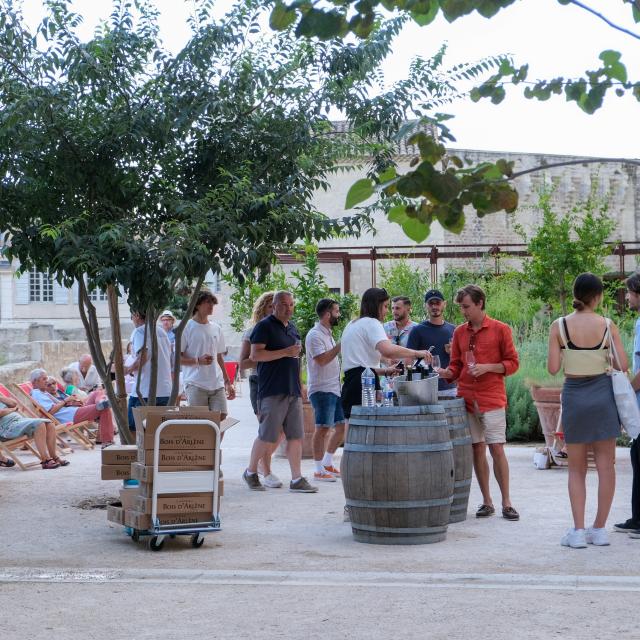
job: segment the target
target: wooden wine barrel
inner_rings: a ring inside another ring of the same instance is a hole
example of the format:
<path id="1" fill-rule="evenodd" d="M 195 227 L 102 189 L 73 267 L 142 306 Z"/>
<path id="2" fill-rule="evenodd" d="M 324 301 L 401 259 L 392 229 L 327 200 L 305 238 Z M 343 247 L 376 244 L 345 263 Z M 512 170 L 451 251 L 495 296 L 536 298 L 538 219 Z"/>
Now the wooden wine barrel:
<path id="1" fill-rule="evenodd" d="M 472 442 L 469 428 L 465 401 L 461 398 L 442 400 L 437 401 L 444 407 L 449 428 L 450 438 L 453 445 L 454 471 L 454 484 L 453 501 L 450 512 L 449 523 L 460 522 L 466 520 L 472 478 L 473 464 Z"/>
<path id="2" fill-rule="evenodd" d="M 437 405 L 407 407 L 353 407 L 342 458 L 342 480 L 354 538 L 358 542 L 382 544 L 422 544 L 445 540 L 453 494 L 454 475 L 453 452 L 444 407 Z"/>

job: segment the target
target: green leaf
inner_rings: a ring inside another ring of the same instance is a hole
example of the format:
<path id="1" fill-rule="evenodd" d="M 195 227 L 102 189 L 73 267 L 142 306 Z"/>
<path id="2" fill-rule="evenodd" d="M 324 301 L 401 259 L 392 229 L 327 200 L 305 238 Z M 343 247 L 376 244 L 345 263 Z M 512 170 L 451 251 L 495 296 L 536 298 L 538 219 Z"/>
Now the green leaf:
<path id="1" fill-rule="evenodd" d="M 402 225 L 403 231 L 409 238 L 418 243 L 422 242 L 429 236 L 430 230 L 430 226 L 422 222 L 416 218 L 408 218 Z"/>
<path id="2" fill-rule="evenodd" d="M 389 210 L 387 218 L 390 222 L 394 222 L 399 224 L 403 224 L 407 220 L 406 209 L 405 205 L 396 205 Z"/>
<path id="3" fill-rule="evenodd" d="M 356 205 L 370 198 L 374 193 L 374 183 L 369 179 L 364 178 L 357 181 L 352 185 L 346 197 L 345 209 L 351 209 Z"/>
<path id="4" fill-rule="evenodd" d="M 279 0 L 277 0 L 276 4 L 270 15 L 269 24 L 273 30 L 285 30 L 296 21 L 296 14 L 295 10 L 289 9 Z"/>
<path id="5" fill-rule="evenodd" d="M 378 175 L 378 180 L 383 184 L 392 180 L 397 176 L 396 168 L 392 166 L 386 169 Z"/>
<path id="6" fill-rule="evenodd" d="M 416 23 L 421 26 L 426 26 L 432 22 L 436 17 L 440 7 L 437 0 L 432 0 L 429 4 L 429 9 L 425 12 L 421 7 L 420 9 L 416 8 L 409 13 Z"/>

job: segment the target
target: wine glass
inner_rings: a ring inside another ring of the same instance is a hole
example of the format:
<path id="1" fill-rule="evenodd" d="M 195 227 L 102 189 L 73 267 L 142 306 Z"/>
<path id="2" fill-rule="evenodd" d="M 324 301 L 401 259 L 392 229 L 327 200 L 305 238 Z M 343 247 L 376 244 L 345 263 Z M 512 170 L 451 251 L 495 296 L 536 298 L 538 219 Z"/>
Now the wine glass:
<path id="1" fill-rule="evenodd" d="M 438 355 L 432 355 L 432 367 L 436 370 L 440 368 L 441 366 L 440 356 Z"/>
<path id="2" fill-rule="evenodd" d="M 466 361 L 468 368 L 472 369 L 476 364 L 476 361 L 475 356 L 473 351 L 469 351 L 467 352 L 466 353 Z"/>

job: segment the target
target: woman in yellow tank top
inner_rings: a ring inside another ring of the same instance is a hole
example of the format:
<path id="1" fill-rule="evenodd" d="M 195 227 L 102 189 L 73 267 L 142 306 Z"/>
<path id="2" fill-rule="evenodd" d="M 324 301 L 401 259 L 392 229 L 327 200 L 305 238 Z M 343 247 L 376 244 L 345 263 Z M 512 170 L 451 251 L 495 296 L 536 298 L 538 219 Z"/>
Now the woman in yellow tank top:
<path id="1" fill-rule="evenodd" d="M 563 368 L 565 379 L 562 392 L 562 423 L 567 447 L 569 471 L 568 486 L 574 524 L 560 541 L 563 546 L 583 548 L 590 544 L 604 546 L 609 544 L 605 526 L 615 492 L 615 441 L 620 432 L 620 424 L 613 394 L 611 380 L 607 373 L 610 363 L 610 345 L 612 340 L 622 361 L 615 364 L 616 368 L 626 372 L 628 363 L 617 327 L 607 319 L 595 312 L 603 297 L 603 282 L 592 273 L 583 273 L 574 280 L 573 290 L 575 311 L 566 317 L 558 319 L 552 324 L 549 337 L 548 370 L 553 376 Z M 587 451 L 589 445 L 594 449 L 598 478 L 598 507 L 593 526 L 585 530 Z"/>

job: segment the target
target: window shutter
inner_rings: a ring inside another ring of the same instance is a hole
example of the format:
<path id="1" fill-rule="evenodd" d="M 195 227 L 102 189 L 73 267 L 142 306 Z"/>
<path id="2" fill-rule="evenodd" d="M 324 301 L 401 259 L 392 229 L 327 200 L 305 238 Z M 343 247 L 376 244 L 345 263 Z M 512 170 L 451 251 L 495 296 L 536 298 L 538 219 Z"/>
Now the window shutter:
<path id="1" fill-rule="evenodd" d="M 69 302 L 69 290 L 65 287 L 61 285 L 54 281 L 53 285 L 53 289 L 54 301 L 56 305 L 67 305 Z"/>
<path id="2" fill-rule="evenodd" d="M 29 281 L 30 283 L 29 273 L 27 272 L 18 276 L 14 274 L 15 290 L 14 300 L 15 298 L 15 304 L 24 305 L 29 304 Z"/>

